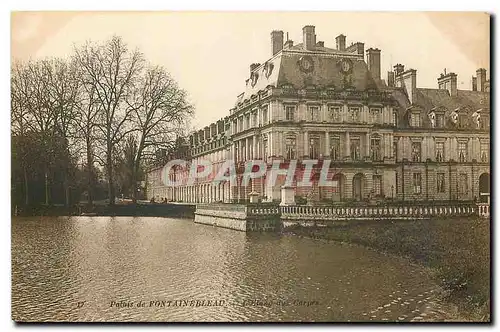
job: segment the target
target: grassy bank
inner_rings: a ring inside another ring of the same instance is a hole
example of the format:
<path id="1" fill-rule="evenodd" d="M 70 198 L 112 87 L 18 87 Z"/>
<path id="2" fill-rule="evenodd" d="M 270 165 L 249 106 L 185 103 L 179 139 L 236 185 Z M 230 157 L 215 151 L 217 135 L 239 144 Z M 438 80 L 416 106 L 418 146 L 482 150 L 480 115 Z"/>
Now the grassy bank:
<path id="1" fill-rule="evenodd" d="M 490 225 L 489 220 L 470 219 L 460 219 L 450 220 L 440 219 L 429 221 L 391 222 L 363 222 L 325 227 L 305 227 L 295 226 L 287 230 L 296 235 L 357 244 L 394 254 L 406 257 L 432 268 L 435 272 L 436 280 L 446 292 L 447 300 L 457 306 L 458 314 L 461 318 L 472 321 L 490 321 Z"/>

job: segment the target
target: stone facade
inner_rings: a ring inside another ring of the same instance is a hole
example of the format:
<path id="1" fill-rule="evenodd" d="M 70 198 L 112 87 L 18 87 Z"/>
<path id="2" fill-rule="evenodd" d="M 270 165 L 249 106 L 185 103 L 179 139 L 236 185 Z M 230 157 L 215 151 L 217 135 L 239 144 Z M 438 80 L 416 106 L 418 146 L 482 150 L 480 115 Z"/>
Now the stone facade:
<path id="1" fill-rule="evenodd" d="M 272 176 L 271 164 L 278 161 L 285 169 L 293 159 L 298 163 L 293 183 L 297 203 L 304 201 L 314 204 L 331 204 L 344 201 L 390 201 L 463 200 L 486 199 L 489 189 L 490 157 L 490 103 L 489 84 L 484 68 L 477 71 L 476 84 L 471 91 L 458 90 L 456 73 L 442 73 L 437 80 L 437 89 L 417 88 L 417 70 L 411 69 L 405 70 L 403 64 L 396 65 L 386 81 L 380 78 L 381 50 L 369 48 L 364 55 L 364 44 L 358 42 L 345 49 L 345 36 L 338 36 L 336 49 L 326 47 L 324 42 L 316 41 L 315 27 L 307 25 L 304 29 L 304 42 L 296 45 L 290 39 L 282 44 L 279 30 L 272 33 L 272 57 L 265 62 L 251 64 L 245 91 L 239 95 L 228 116 L 190 135 L 189 140 L 190 158 L 188 162 L 207 160 L 214 165 L 211 173 L 202 179 L 173 188 L 167 188 L 158 181 L 162 167 L 152 169 L 148 174 L 148 197 L 165 197 L 169 200 L 195 203 L 206 202 L 248 202 L 250 192 L 257 192 L 263 201 L 280 201 L 282 187 L 285 183 L 284 176 L 278 176 L 276 184 L 272 186 L 265 180 Z M 242 182 L 245 161 L 256 159 L 264 161 L 268 166 L 266 178 L 252 180 L 246 187 Z M 226 160 L 235 160 L 238 174 L 237 185 L 231 186 L 229 182 L 213 185 L 212 180 Z M 311 175 L 312 187 L 297 186 L 304 174 L 304 160 L 319 160 Z M 327 180 L 333 180 L 334 185 L 329 187 L 318 186 L 319 171 L 326 160 L 331 160 Z M 185 169 L 175 168 L 169 170 L 171 178 L 188 178 L 189 166 Z"/>

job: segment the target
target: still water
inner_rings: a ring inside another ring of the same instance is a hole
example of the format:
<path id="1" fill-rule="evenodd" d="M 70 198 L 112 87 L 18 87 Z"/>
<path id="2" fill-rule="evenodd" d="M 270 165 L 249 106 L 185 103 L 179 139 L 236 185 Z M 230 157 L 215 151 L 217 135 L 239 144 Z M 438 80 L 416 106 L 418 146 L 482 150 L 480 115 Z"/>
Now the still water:
<path id="1" fill-rule="evenodd" d="M 444 314 L 436 286 L 424 269 L 405 260 L 356 247 L 276 234 L 252 234 L 195 224 L 190 220 L 142 217 L 34 217 L 30 218 L 14 218 L 12 222 L 12 318 L 17 321 L 407 321 L 440 320 Z"/>

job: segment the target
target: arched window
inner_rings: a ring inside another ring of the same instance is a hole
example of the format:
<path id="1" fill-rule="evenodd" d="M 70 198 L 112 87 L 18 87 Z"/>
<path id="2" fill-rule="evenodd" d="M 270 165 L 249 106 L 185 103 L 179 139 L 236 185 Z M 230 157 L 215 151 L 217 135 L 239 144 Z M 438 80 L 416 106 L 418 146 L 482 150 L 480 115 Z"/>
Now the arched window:
<path id="1" fill-rule="evenodd" d="M 296 146 L 297 148 L 296 140 L 296 135 L 292 133 L 286 135 L 285 142 L 285 155 L 286 159 L 291 160 L 296 158 Z"/>
<path id="2" fill-rule="evenodd" d="M 371 157 L 373 161 L 380 161 L 382 160 L 381 141 L 380 135 L 376 134 L 371 136 Z"/>

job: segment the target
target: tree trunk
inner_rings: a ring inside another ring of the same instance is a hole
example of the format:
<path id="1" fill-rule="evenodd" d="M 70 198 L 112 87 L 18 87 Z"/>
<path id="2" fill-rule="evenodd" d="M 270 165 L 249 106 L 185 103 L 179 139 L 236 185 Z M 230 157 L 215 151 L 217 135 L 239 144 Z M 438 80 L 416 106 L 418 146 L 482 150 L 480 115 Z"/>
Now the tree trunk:
<path id="1" fill-rule="evenodd" d="M 107 166 L 108 186 L 109 206 L 114 206 L 115 204 L 115 192 L 113 176 L 113 169 L 111 153 L 109 150 L 107 158 Z"/>
<path id="2" fill-rule="evenodd" d="M 139 167 L 138 167 L 135 162 L 134 165 L 132 173 L 132 184 L 133 196 L 132 194 L 133 203 L 136 204 L 137 200 L 137 178 Z"/>
<path id="3" fill-rule="evenodd" d="M 91 148 L 90 138 L 88 137 L 87 136 L 86 142 L 87 162 L 87 167 L 88 185 L 87 189 L 88 195 L 88 201 L 87 203 L 89 207 L 92 207 L 93 203 L 93 179 L 92 168 L 93 162 Z"/>
<path id="4" fill-rule="evenodd" d="M 27 172 L 26 167 L 27 166 L 23 165 L 24 180 L 25 190 L 24 189 L 25 195 L 25 206 L 28 206 L 29 204 L 29 185 Z"/>
<path id="5" fill-rule="evenodd" d="M 45 173 L 45 205 L 49 206 L 49 198 L 48 181 L 48 174 L 46 170 Z"/>

